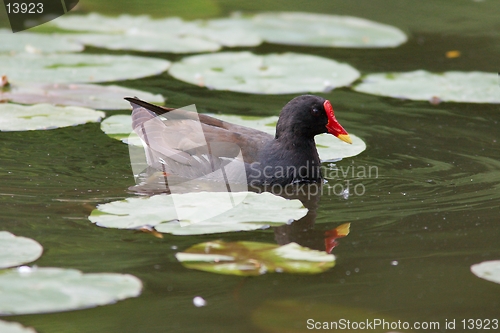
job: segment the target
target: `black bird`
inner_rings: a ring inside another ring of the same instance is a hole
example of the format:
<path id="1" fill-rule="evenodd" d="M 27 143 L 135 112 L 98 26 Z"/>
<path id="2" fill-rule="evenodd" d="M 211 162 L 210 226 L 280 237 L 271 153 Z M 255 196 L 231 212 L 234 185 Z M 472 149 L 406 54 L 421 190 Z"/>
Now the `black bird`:
<path id="1" fill-rule="evenodd" d="M 352 143 L 348 134 L 336 119 L 331 102 L 319 96 L 303 95 L 293 99 L 283 107 L 277 123 L 275 136 L 258 130 L 226 122 L 207 115 L 157 106 L 135 98 L 126 98 L 133 107 L 132 117 L 134 130 L 141 138 L 148 148 L 147 157 L 149 166 L 169 174 L 189 179 L 201 178 L 222 181 L 226 183 L 244 183 L 257 186 L 270 185 L 278 185 L 283 186 L 294 183 L 309 183 L 321 181 L 320 162 L 314 139 L 317 134 L 329 133 L 348 143 Z"/>

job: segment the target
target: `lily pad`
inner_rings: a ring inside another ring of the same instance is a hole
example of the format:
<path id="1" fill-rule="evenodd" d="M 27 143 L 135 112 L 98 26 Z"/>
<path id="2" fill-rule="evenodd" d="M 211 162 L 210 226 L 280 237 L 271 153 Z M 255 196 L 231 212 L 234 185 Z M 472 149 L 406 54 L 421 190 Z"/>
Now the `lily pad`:
<path id="1" fill-rule="evenodd" d="M 478 277 L 486 280 L 500 284 L 500 260 L 494 260 L 492 261 L 487 261 L 477 264 L 471 266 L 471 272 Z"/>
<path id="2" fill-rule="evenodd" d="M 129 274 L 99 273 L 86 274 L 74 269 L 52 268 L 34 268 L 22 266 L 17 268 L 2 271 L 0 275 L 0 292 L 2 296 L 0 300 L 0 315 L 12 315 L 41 313 L 65 311 L 92 307 L 114 303 L 119 300 L 138 296 L 142 288 L 142 282 L 137 278 Z"/>
<path id="3" fill-rule="evenodd" d="M 184 252 L 177 253 L 176 258 L 187 268 L 206 271 L 214 273 L 247 276 L 252 276 L 259 275 L 270 272 L 287 273 L 316 274 L 326 271 L 335 265 L 335 256 L 322 251 L 312 250 L 294 243 L 290 243 L 282 246 L 275 244 L 243 241 L 235 242 L 212 241 L 195 245 L 189 248 Z"/>
<path id="4" fill-rule="evenodd" d="M 36 331 L 32 328 L 27 328 L 16 322 L 9 322 L 0 320 L 0 332 L 5 333 L 36 333 Z"/>
<path id="5" fill-rule="evenodd" d="M 318 152 L 322 161 L 338 160 L 342 158 L 355 156 L 366 150 L 366 145 L 363 140 L 355 135 L 350 134 L 353 143 L 349 145 L 328 134 L 322 134 L 315 137 Z M 130 143 L 139 146 L 143 146 L 138 136 L 132 133 L 132 121 L 130 116 L 126 115 L 114 115 L 101 122 L 101 130 L 109 136 L 126 143 Z M 262 117 L 250 117 L 234 115 L 218 114 L 208 114 L 222 120 L 248 127 L 257 129 L 274 135 L 276 123 L 278 119 L 278 116 Z"/>
<path id="6" fill-rule="evenodd" d="M 497 73 L 475 72 L 459 72 L 455 71 L 440 73 L 432 73 L 422 70 L 418 70 L 413 72 L 391 73 L 382 73 L 370 74 L 363 78 L 363 82 L 355 86 L 353 89 L 359 92 L 382 96 L 404 99 L 438 102 L 440 101 L 472 103 L 500 103 L 500 98 Z"/>
<path id="7" fill-rule="evenodd" d="M 360 76 L 357 70 L 346 64 L 342 64 L 330 59 L 311 55 L 291 53 L 260 55 L 256 55 L 249 52 L 222 52 L 220 53 L 199 55 L 187 57 L 173 64 L 169 71 L 170 75 L 182 81 L 211 89 L 258 94 L 286 94 L 310 92 L 326 92 L 338 87 L 348 86 Z"/>
<path id="8" fill-rule="evenodd" d="M 116 49 L 127 49 L 172 52 L 179 53 L 190 52 L 214 51 L 213 47 L 257 46 L 264 40 L 271 43 L 312 46 L 365 48 L 384 47 L 395 47 L 405 42 L 408 38 L 401 30 L 395 27 L 356 17 L 296 12 L 270 12 L 249 16 L 235 15 L 231 17 L 199 21 L 185 21 L 176 17 L 160 19 L 152 19 L 147 16 L 138 16 L 122 15 L 114 18 L 93 13 L 86 15 L 66 15 L 51 22 L 61 28 L 78 31 L 98 31 L 107 35 L 93 35 L 82 41 L 87 44 Z M 169 40 L 176 46 L 160 41 L 160 36 Z M 148 40 L 148 36 L 155 36 L 158 40 Z M 183 37 L 191 39 L 184 42 L 180 41 Z M 145 40 L 140 40 L 137 36 L 145 36 Z M 196 40 L 201 41 L 196 46 Z M 134 46 L 133 41 L 137 42 Z"/>
<path id="9" fill-rule="evenodd" d="M 241 25 L 238 21 L 234 21 L 229 25 L 222 20 L 207 20 L 205 21 L 195 21 L 195 25 L 191 30 L 193 34 L 217 42 L 223 46 L 228 47 L 251 47 L 260 45 L 263 40 L 254 30 L 247 28 L 246 24 Z"/>
<path id="10" fill-rule="evenodd" d="M 84 82 L 96 82 L 115 81 L 140 78 L 160 74 L 169 68 L 170 62 L 166 60 L 147 57 L 142 57 L 125 55 L 61 54 L 28 54 L 24 53 L 15 55 L 5 54 L 0 55 L 0 75 L 6 75 L 11 82 L 15 82 L 19 84 L 23 82 L 71 83 Z"/>
<path id="11" fill-rule="evenodd" d="M 26 106 L 7 103 L 0 104 L 0 131 L 15 131 L 38 130 L 45 130 L 78 125 L 90 122 L 97 122 L 106 115 L 104 112 L 80 107 L 62 107 L 49 104 L 37 104 L 30 106 Z"/>
<path id="12" fill-rule="evenodd" d="M 299 200 L 287 200 L 267 192 L 263 193 L 243 192 L 198 192 L 167 195 L 156 195 L 149 197 L 135 197 L 99 205 L 89 216 L 90 221 L 102 227 L 125 229 L 136 229 L 146 226 L 153 227 L 159 232 L 177 235 L 189 235 L 263 229 L 273 225 L 282 225 L 301 218 L 306 215 L 307 211 Z"/>
<path id="13" fill-rule="evenodd" d="M 129 143 L 127 139 L 131 134 L 136 132 L 132 132 L 132 120 L 130 115 L 114 115 L 104 119 L 101 123 L 101 130 L 110 137 L 119 140 L 123 141 L 125 143 Z M 136 136 L 138 141 L 137 140 L 137 145 L 142 145 L 138 136 Z"/>
<path id="14" fill-rule="evenodd" d="M 235 17 L 228 19 L 220 19 L 218 23 L 222 24 L 225 22 L 228 27 L 235 24 L 235 21 L 245 21 L 239 25 L 247 24 L 248 28 L 260 35 L 266 42 L 281 44 L 326 47 L 371 48 L 396 47 L 407 41 L 406 35 L 399 28 L 356 17 L 309 13 L 303 12 L 269 12 L 258 14 L 252 17 Z"/>
<path id="15" fill-rule="evenodd" d="M 157 95 L 142 91 L 113 85 L 107 86 L 88 84 L 67 84 L 63 83 L 57 84 L 31 83 L 17 84 L 11 84 L 8 91 L 0 91 L 0 100 L 8 100 L 12 102 L 26 104 L 47 103 L 60 105 L 77 106 L 106 110 L 129 109 L 131 105 L 122 98 L 129 96 L 136 96 L 144 100 L 154 103 L 164 103 L 164 99 L 161 95 Z"/>
<path id="16" fill-rule="evenodd" d="M 87 45 L 91 45 L 111 49 L 119 49 L 156 52 L 183 53 L 204 52 L 217 51 L 223 46 L 233 47 L 238 46 L 256 46 L 262 42 L 261 38 L 253 32 L 237 26 L 229 29 L 216 23 L 212 24 L 208 21 L 195 21 L 187 22 L 175 17 L 160 19 L 153 19 L 147 16 L 138 16 L 122 15 L 118 17 L 110 17 L 93 13 L 86 15 L 67 15 L 58 20 L 51 21 L 52 23 L 63 29 L 82 31 L 97 31 L 101 34 L 72 34 L 65 35 L 68 39 L 77 41 Z"/>
<path id="17" fill-rule="evenodd" d="M 42 254 L 43 248 L 39 243 L 32 239 L 13 235 L 12 233 L 5 231 L 0 231 L 0 269 L 21 265 L 27 263 L 37 260 Z"/>
<path id="18" fill-rule="evenodd" d="M 150 16 L 143 15 L 139 16 L 121 15 L 117 17 L 110 17 L 95 13 L 91 13 L 87 15 L 65 15 L 60 17 L 56 20 L 51 21 L 50 24 L 66 30 L 81 31 L 95 31 L 109 33 L 124 33 L 129 30 L 138 30 L 148 25 L 151 20 Z M 171 22 L 175 22 L 175 18 Z M 181 19 L 177 19 L 178 21 L 182 21 Z"/>
<path id="19" fill-rule="evenodd" d="M 15 34 L 11 31 L 6 29 L 0 29 L 0 40 L 2 41 L 0 44 L 0 53 L 48 53 L 71 52 L 78 52 L 83 50 L 83 45 L 63 39 L 53 35 L 24 32 L 20 32 Z"/>
<path id="20" fill-rule="evenodd" d="M 146 52 L 188 53 L 205 52 L 215 51 L 219 50 L 221 46 L 217 43 L 197 37 L 160 34 L 157 32 L 165 30 L 158 30 L 154 33 L 152 32 L 117 34 L 83 34 L 69 35 L 68 39 L 74 41 L 87 45 L 114 50 L 130 50 Z"/>

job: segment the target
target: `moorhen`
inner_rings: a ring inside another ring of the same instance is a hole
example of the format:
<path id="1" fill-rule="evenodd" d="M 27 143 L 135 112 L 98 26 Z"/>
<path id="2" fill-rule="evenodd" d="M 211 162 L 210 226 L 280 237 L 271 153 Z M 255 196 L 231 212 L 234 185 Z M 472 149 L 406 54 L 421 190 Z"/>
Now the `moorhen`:
<path id="1" fill-rule="evenodd" d="M 136 98 L 126 98 L 131 104 L 133 109 L 132 116 L 134 130 L 141 138 L 150 151 L 146 154 L 148 158 L 148 165 L 167 174 L 172 174 L 191 179 L 213 176 L 216 170 L 222 171 L 218 177 L 226 182 L 245 182 L 249 185 L 263 186 L 270 185 L 287 185 L 293 183 L 309 183 L 321 181 L 320 161 L 313 136 L 323 133 L 329 133 L 348 143 L 352 143 L 348 134 L 335 118 L 334 111 L 330 101 L 318 96 L 310 95 L 303 95 L 293 99 L 283 107 L 277 123 L 275 136 L 258 130 L 226 122 L 207 115 L 186 111 L 181 111 L 153 105 Z"/>

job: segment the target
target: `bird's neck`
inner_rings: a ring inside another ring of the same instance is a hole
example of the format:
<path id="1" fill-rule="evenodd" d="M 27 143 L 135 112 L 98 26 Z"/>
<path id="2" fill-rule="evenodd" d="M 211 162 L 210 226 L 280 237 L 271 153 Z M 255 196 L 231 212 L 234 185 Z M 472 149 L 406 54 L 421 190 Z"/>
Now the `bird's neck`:
<path id="1" fill-rule="evenodd" d="M 278 143 L 280 147 L 285 148 L 296 150 L 302 150 L 306 153 L 309 151 L 316 151 L 316 147 L 315 143 L 314 136 L 310 136 L 298 135 L 295 133 L 286 133 L 286 135 L 275 135 L 275 142 Z"/>
<path id="2" fill-rule="evenodd" d="M 288 136 L 288 137 L 282 136 L 274 140 L 274 148 L 277 149 L 273 152 L 275 156 L 279 156 L 280 163 L 298 166 L 306 165 L 310 167 L 318 167 L 320 164 L 319 156 L 315 144 L 314 137 L 309 138 Z"/>
<path id="3" fill-rule="evenodd" d="M 274 140 L 284 149 L 292 151 L 300 152 L 307 155 L 307 151 L 316 151 L 316 143 L 314 142 L 314 138 L 310 138 L 298 137 L 291 136 L 285 137 L 282 136 Z"/>
<path id="4" fill-rule="evenodd" d="M 293 138 L 280 137 L 269 142 L 269 143 L 261 153 L 258 164 L 252 167 L 256 173 L 249 176 L 255 178 L 261 183 L 270 185 L 278 183 L 282 185 L 299 182 L 317 182 L 321 180 L 320 160 L 315 145 L 314 138 L 309 139 L 297 137 Z"/>

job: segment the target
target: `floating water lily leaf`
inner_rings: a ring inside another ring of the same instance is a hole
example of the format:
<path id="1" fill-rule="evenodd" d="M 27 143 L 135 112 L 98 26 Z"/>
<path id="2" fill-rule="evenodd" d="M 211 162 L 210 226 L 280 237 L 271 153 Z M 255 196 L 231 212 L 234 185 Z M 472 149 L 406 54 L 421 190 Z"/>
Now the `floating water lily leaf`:
<path id="1" fill-rule="evenodd" d="M 323 272 L 334 266 L 335 262 L 335 256 L 322 251 L 312 250 L 294 243 L 290 243 L 286 245 L 280 246 L 276 244 L 243 241 L 235 242 L 212 241 L 195 245 L 189 248 L 184 252 L 177 253 L 176 257 L 186 268 L 201 270 L 215 273 L 248 276 L 260 275 L 269 272 L 297 273 L 314 274 Z"/>
<path id="2" fill-rule="evenodd" d="M 170 62 L 162 59 L 124 55 L 105 55 L 101 54 L 97 55 L 87 54 L 51 54 L 47 55 L 39 54 L 24 54 L 13 55 L 7 54 L 0 55 L 0 75 L 6 75 L 10 82 L 20 83 L 27 82 L 67 83 L 86 82 L 94 82 L 115 81 L 140 78 L 155 75 L 163 72 L 170 66 Z"/>
<path id="3" fill-rule="evenodd" d="M 0 44 L 0 53 L 47 53 L 70 52 L 78 52 L 83 50 L 83 46 L 74 42 L 59 38 L 53 35 L 30 33 L 25 31 L 15 34 L 11 31 L 6 29 L 0 29 L 0 40 L 2 41 Z"/>
<path id="4" fill-rule="evenodd" d="M 182 235 L 186 236 L 191 235 L 197 235 L 244 231 L 250 231 L 268 228 L 271 225 L 276 226 L 281 224 L 275 223 L 253 223 L 249 222 L 239 223 L 233 222 L 235 223 L 202 223 L 182 225 L 177 221 L 170 221 L 172 222 L 162 223 L 155 228 L 158 232 L 167 233 L 175 235 Z"/>
<path id="5" fill-rule="evenodd" d="M 362 139 L 350 133 L 353 144 L 347 144 L 328 134 L 323 134 L 315 137 L 318 152 L 322 161 L 338 160 L 339 159 L 358 155 L 366 149 L 366 145 Z M 101 124 L 101 130 L 108 135 L 129 144 L 129 140 L 133 145 L 143 146 L 138 136 L 134 135 L 129 136 L 131 132 L 132 126 L 131 116 L 125 115 L 114 115 L 105 119 Z M 219 114 L 216 115 L 210 114 L 216 118 L 236 124 L 257 129 L 274 135 L 276 123 L 278 119 L 278 116 L 262 117 L 253 117 Z"/>
<path id="6" fill-rule="evenodd" d="M 203 37 L 207 39 L 212 40 L 219 43 L 223 46 L 230 47 L 248 47 L 257 46 L 261 44 L 263 40 L 255 31 L 247 27 L 246 23 L 241 24 L 241 21 L 232 21 L 227 25 L 228 21 L 220 20 L 208 20 L 204 21 L 196 21 L 194 27 L 190 29 L 192 34 Z"/>
<path id="7" fill-rule="evenodd" d="M 200 55 L 187 57 L 178 62 L 173 64 L 169 71 L 172 76 L 180 80 L 193 84 L 212 89 L 259 94 L 285 94 L 309 92 L 326 92 L 338 87 L 347 86 L 359 77 L 359 71 L 346 64 L 342 64 L 330 59 L 310 55 L 290 53 L 262 55 L 256 55 L 249 52 L 223 52 L 219 53 Z"/>
<path id="8" fill-rule="evenodd" d="M 132 132 L 132 120 L 130 115 L 114 115 L 104 119 L 101 123 L 101 130 L 106 134 L 112 138 L 123 141 L 123 142 L 127 143 L 127 138 Z"/>
<path id="9" fill-rule="evenodd" d="M 101 37 L 96 35 L 80 40 L 86 44 L 115 49 L 126 49 L 173 52 L 179 53 L 190 52 L 212 51 L 221 45 L 230 47 L 241 46 L 257 46 L 264 40 L 272 43 L 310 46 L 367 48 L 374 47 L 395 47 L 405 42 L 407 38 L 403 32 L 395 27 L 355 17 L 295 12 L 273 12 L 246 17 L 235 15 L 230 18 L 186 22 L 179 18 L 152 19 L 147 16 L 138 16 L 122 15 L 118 17 L 108 17 L 93 13 L 86 15 L 67 15 L 51 22 L 61 28 L 79 31 L 96 31 L 108 34 Z M 176 45 L 169 46 L 165 38 Z M 159 40 L 160 36 L 164 36 L 163 42 Z M 191 40 L 180 41 L 184 37 Z M 144 41 L 137 37 L 144 36 Z M 155 36 L 149 41 L 149 36 Z M 200 45 L 195 45 L 197 39 Z"/>
<path id="10" fill-rule="evenodd" d="M 0 131 L 19 131 L 56 129 L 54 128 L 73 126 L 90 122 L 97 122 L 106 115 L 104 112 L 80 107 L 61 107 L 48 104 L 37 104 L 30 106 L 26 106 L 6 103 L 0 104 Z"/>
<path id="11" fill-rule="evenodd" d="M 36 331 L 32 328 L 27 328 L 16 322 L 9 322 L 0 320 L 0 332 L 5 333 L 36 333 Z"/>
<path id="12" fill-rule="evenodd" d="M 65 15 L 60 17 L 56 20 L 51 21 L 50 24 L 55 25 L 63 29 L 78 31 L 96 31 L 110 33 L 124 33 L 129 30 L 138 30 L 142 28 L 150 26 L 151 18 L 145 15 L 138 16 L 124 15 L 113 17 L 106 16 L 95 13 L 91 13 L 87 15 Z M 175 25 L 171 27 L 175 28 L 179 26 L 174 24 L 177 22 L 182 22 L 182 20 L 178 18 L 174 18 L 170 21 Z"/>
<path id="13" fill-rule="evenodd" d="M 93 46 L 115 50 L 131 50 L 147 52 L 189 53 L 216 51 L 220 49 L 220 45 L 218 43 L 203 39 L 199 37 L 187 36 L 169 35 L 164 33 L 165 30 L 158 30 L 155 32 L 150 32 L 136 33 L 136 32 L 121 34 L 82 34 L 70 35 L 66 38 L 70 40 Z"/>
<path id="14" fill-rule="evenodd" d="M 89 84 L 66 84 L 62 83 L 56 84 L 30 83 L 16 84 L 11 84 L 8 91 L 0 91 L 0 100 L 8 100 L 17 103 L 27 104 L 46 103 L 63 105 L 89 107 L 89 108 L 109 110 L 122 109 L 129 109 L 131 104 L 123 99 L 125 97 L 136 96 L 144 100 L 154 103 L 163 103 L 165 99 L 160 95 L 156 95 L 146 92 L 138 90 L 126 88 L 114 85 L 109 86 L 105 86 Z"/>
<path id="15" fill-rule="evenodd" d="M 256 32 L 266 41 L 272 43 L 309 46 L 332 47 L 371 48 L 378 47 L 397 47 L 408 39 L 401 30 L 395 27 L 356 17 L 319 14 L 300 12 L 270 12 L 258 14 L 246 20 L 250 20 L 249 28 Z"/>
<path id="16" fill-rule="evenodd" d="M 0 300 L 0 314 L 5 315 L 42 313 L 64 311 L 86 308 L 113 303 L 119 300 L 139 296 L 143 285 L 140 280 L 134 276 L 126 274 L 102 273 L 84 274 L 76 269 L 50 268 L 34 268 L 23 266 L 17 268 L 3 271 L 0 275 L 0 292 L 2 296 Z"/>
<path id="17" fill-rule="evenodd" d="M 65 16 L 59 21 L 52 21 L 52 23 L 64 29 L 83 31 L 99 31 L 101 34 L 77 34 L 65 35 L 68 39 L 77 41 L 86 44 L 111 49 L 122 49 L 155 52 L 186 53 L 218 51 L 222 45 L 231 47 L 240 46 L 256 46 L 262 42 L 261 38 L 253 32 L 234 25 L 229 29 L 216 23 L 212 24 L 208 21 L 199 21 L 187 22 L 177 17 L 160 19 L 152 19 L 147 16 L 138 16 L 122 15 L 118 17 L 108 17 L 93 13 L 85 16 L 69 15 Z"/>
<path id="18" fill-rule="evenodd" d="M 422 70 L 417 71 L 400 73 L 379 73 L 367 75 L 360 84 L 356 85 L 353 89 L 359 92 L 396 98 L 437 102 L 441 101 L 474 103 L 500 103 L 500 95 L 498 89 L 498 73 L 472 72 L 458 72 L 432 73 Z"/>
<path id="19" fill-rule="evenodd" d="M 129 229 L 136 229 L 145 226 L 155 226 L 163 222 L 174 220 L 177 216 L 171 196 L 163 195 L 156 195 L 149 197 L 133 197 L 104 204 L 100 204 L 90 214 L 89 219 L 92 223 L 96 223 L 98 226 L 110 228 Z"/>
<path id="20" fill-rule="evenodd" d="M 340 331 L 355 332 L 364 332 L 366 331 L 378 333 L 400 332 L 398 327 L 402 329 L 401 320 L 395 319 L 382 314 L 378 311 L 371 311 L 366 309 L 346 307 L 340 304 L 320 303 L 303 299 L 298 300 L 288 299 L 282 300 L 267 300 L 252 313 L 252 322 L 264 332 L 277 333 L 296 333 L 309 332 L 312 330 L 320 330 L 336 332 Z M 385 327 L 382 325 L 385 321 Z M 332 303 L 336 300 L 333 298 Z"/>
<path id="21" fill-rule="evenodd" d="M 145 226 L 154 227 L 158 232 L 180 235 L 210 234 L 214 233 L 261 229 L 274 225 L 281 225 L 301 218 L 306 215 L 307 211 L 299 200 L 287 200 L 269 193 L 237 192 L 232 193 L 220 192 L 199 192 L 167 195 L 156 195 L 149 197 L 135 197 L 99 205 L 89 216 L 90 221 L 102 227 L 125 229 L 135 229 Z"/>
<path id="22" fill-rule="evenodd" d="M 360 138 L 353 134 L 349 134 L 352 140 L 352 144 L 347 144 L 341 141 L 329 134 L 322 134 L 315 137 L 318 152 L 322 162 L 330 161 L 334 161 L 338 160 L 342 158 L 355 156 L 366 150 L 366 145 L 364 141 Z"/>
<path id="23" fill-rule="evenodd" d="M 0 231 L 0 269 L 3 268 L 11 267 L 20 265 L 34 261 L 42 255 L 43 248 L 39 243 L 32 239 L 13 235 L 9 232 L 5 231 Z"/>
<path id="24" fill-rule="evenodd" d="M 480 278 L 493 282 L 500 284 L 500 260 L 494 260 L 492 261 L 487 261 L 477 264 L 471 265 L 471 272 Z"/>
<path id="25" fill-rule="evenodd" d="M 132 131 L 132 120 L 130 115 L 114 115 L 107 118 L 101 122 L 101 130 L 106 134 L 112 138 L 123 141 L 125 143 L 129 144 L 133 144 L 137 146 L 142 146 L 142 142 L 140 138 Z"/>

